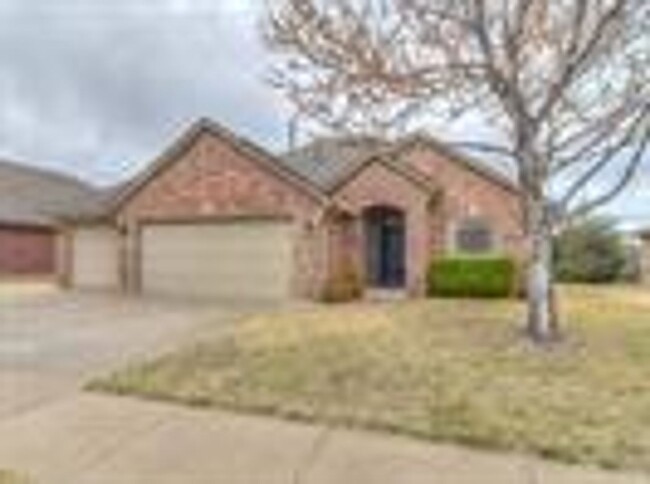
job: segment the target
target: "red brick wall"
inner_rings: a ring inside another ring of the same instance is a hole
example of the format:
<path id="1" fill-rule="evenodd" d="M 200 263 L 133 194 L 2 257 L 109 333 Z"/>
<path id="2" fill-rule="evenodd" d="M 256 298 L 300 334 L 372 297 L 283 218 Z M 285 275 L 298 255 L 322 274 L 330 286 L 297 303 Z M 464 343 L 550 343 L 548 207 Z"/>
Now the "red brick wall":
<path id="1" fill-rule="evenodd" d="M 144 221 L 250 216 L 284 216 L 294 221 L 297 241 L 295 250 L 296 270 L 294 285 L 296 294 L 306 296 L 319 294 L 331 263 L 340 257 L 336 250 L 350 250 L 362 270 L 365 266 L 364 239 L 360 216 L 366 208 L 375 205 L 391 206 L 402 210 L 406 216 L 408 289 L 415 294 L 422 294 L 427 264 L 433 255 L 446 251 L 454 223 L 468 216 L 478 216 L 487 219 L 497 234 L 503 250 L 515 254 L 521 253 L 522 244 L 516 197 L 512 191 L 429 149 L 415 149 L 407 155 L 407 162 L 424 174 L 443 192 L 438 204 L 431 207 L 431 193 L 418 187 L 401 175 L 381 164 L 373 164 L 344 185 L 332 198 L 342 208 L 356 217 L 352 230 L 337 249 L 336 231 L 327 230 L 330 219 L 324 216 L 322 201 L 313 198 L 280 176 L 270 172 L 247 154 L 220 138 L 205 133 L 177 161 L 155 177 L 124 206 L 118 217 L 119 224 L 130 229 L 125 253 L 131 287 L 137 287 L 137 226 Z"/>
<path id="2" fill-rule="evenodd" d="M 6 227 L 0 226 L 0 276 L 7 275 L 53 275 L 55 271 L 56 236 L 52 230 L 36 228 Z"/>
<path id="3" fill-rule="evenodd" d="M 276 176 L 227 143 L 213 136 L 204 135 L 179 160 L 154 179 L 127 204 L 121 215 L 128 217 L 163 219 L 220 215 L 227 216 L 263 215 L 276 216 L 293 216 L 313 209 L 314 202 L 289 183 Z"/>
<path id="4" fill-rule="evenodd" d="M 387 206 L 399 209 L 406 215 L 406 257 L 407 285 L 411 293 L 418 294 L 422 292 L 431 239 L 429 223 L 430 217 L 427 208 L 431 195 L 427 191 L 417 188 L 413 183 L 382 164 L 376 163 L 371 165 L 346 184 L 337 192 L 335 199 L 345 210 L 349 210 L 357 219 L 357 246 L 359 267 L 365 268 L 365 238 L 363 234 L 362 218 L 364 210 L 373 206 Z"/>
<path id="5" fill-rule="evenodd" d="M 365 266 L 365 245 L 361 217 L 366 208 L 378 205 L 390 206 L 402 210 L 406 216 L 407 286 L 411 294 L 422 294 L 424 290 L 426 269 L 433 256 L 452 250 L 450 243 L 455 224 L 468 217 L 478 217 L 487 220 L 496 236 L 498 249 L 519 259 L 523 252 L 523 240 L 520 228 L 517 196 L 513 191 L 496 183 L 454 161 L 442 157 L 430 149 L 419 149 L 407 154 L 405 161 L 431 181 L 433 191 L 419 189 L 414 183 L 381 164 L 371 165 L 342 187 L 334 199 L 357 218 L 357 244 L 352 250 L 357 252 L 359 267 L 363 270 Z M 440 190 L 438 198 L 433 194 L 436 187 Z"/>
<path id="6" fill-rule="evenodd" d="M 454 224 L 468 217 L 478 217 L 487 221 L 496 234 L 499 250 L 520 257 L 523 252 L 523 242 L 520 213 L 516 194 L 510 189 L 476 172 L 460 163 L 448 159 L 425 147 L 419 147 L 407 154 L 407 162 L 433 180 L 441 187 L 443 194 L 439 211 L 440 217 L 432 222 L 439 225 L 433 232 L 435 237 L 434 245 L 437 251 L 443 251 L 449 249 Z"/>
<path id="7" fill-rule="evenodd" d="M 133 227 L 142 221 L 254 216 L 287 217 L 294 221 L 298 236 L 295 251 L 296 267 L 295 293 L 308 296 L 315 290 L 322 266 L 323 251 L 313 248 L 319 247 L 321 235 L 314 224 L 321 206 L 319 202 L 280 176 L 273 173 L 228 143 L 214 136 L 206 134 L 165 171 L 158 175 L 126 204 L 118 218 L 122 224 Z"/>

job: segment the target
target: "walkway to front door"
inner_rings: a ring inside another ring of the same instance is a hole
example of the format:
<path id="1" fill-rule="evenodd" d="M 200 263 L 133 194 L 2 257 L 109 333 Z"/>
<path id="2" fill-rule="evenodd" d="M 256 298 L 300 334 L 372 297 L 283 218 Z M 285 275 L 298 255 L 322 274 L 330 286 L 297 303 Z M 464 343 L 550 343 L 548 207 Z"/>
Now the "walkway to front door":
<path id="1" fill-rule="evenodd" d="M 371 287 L 396 289 L 404 287 L 406 280 L 406 228 L 405 217 L 402 211 L 395 208 L 383 206 L 376 206 L 366 210 L 364 215 L 367 262 L 368 283 Z"/>

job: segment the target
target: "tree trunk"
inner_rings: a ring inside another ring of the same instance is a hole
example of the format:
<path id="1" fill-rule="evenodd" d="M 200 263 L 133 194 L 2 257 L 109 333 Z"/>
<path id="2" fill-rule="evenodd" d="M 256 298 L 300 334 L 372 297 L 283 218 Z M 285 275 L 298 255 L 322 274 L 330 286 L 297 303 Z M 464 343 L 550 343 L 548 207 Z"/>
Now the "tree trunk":
<path id="1" fill-rule="evenodd" d="M 552 259 L 552 234 L 548 225 L 543 201 L 538 203 L 533 202 L 528 211 L 529 217 L 527 235 L 529 244 L 527 274 L 527 296 L 528 300 L 527 333 L 535 342 L 544 343 L 553 341 L 558 335 L 557 312 L 555 306 L 555 298 L 553 282 Z"/>

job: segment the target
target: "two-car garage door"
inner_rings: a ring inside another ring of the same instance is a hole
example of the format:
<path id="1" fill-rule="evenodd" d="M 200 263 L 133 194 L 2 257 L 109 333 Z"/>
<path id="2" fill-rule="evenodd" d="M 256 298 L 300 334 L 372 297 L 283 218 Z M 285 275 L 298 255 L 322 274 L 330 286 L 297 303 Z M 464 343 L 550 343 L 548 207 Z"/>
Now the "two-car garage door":
<path id="1" fill-rule="evenodd" d="M 142 227 L 141 240 L 141 283 L 144 294 L 166 295 L 176 297 L 203 298 L 228 298 L 283 299 L 290 296 L 292 265 L 292 247 L 291 224 L 283 221 L 241 220 L 219 223 L 149 224 Z"/>

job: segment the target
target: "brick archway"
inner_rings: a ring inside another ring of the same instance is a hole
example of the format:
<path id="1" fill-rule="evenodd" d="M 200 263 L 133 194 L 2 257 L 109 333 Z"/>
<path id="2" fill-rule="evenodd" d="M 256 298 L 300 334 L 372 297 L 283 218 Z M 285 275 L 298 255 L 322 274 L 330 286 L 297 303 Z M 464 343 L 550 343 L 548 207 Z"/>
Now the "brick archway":
<path id="1" fill-rule="evenodd" d="M 406 217 L 404 211 L 395 207 L 383 205 L 367 207 L 363 212 L 363 219 L 366 260 L 366 268 L 367 282 L 370 287 L 381 288 L 400 289 L 405 287 L 407 281 L 406 260 L 407 245 L 406 240 Z"/>

